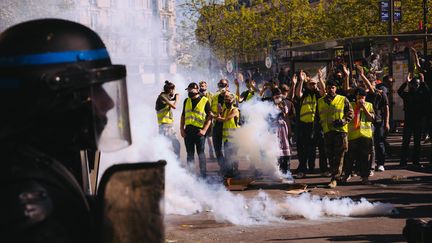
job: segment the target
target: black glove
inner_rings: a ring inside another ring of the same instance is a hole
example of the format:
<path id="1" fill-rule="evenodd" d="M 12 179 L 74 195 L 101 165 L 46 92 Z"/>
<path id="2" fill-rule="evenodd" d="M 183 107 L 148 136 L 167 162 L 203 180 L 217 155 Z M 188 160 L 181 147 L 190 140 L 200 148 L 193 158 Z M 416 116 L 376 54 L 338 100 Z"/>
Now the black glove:
<path id="1" fill-rule="evenodd" d="M 333 126 L 337 128 L 340 127 L 341 127 L 345 124 L 343 120 L 341 119 L 337 119 L 339 120 L 335 120 L 333 123 Z"/>

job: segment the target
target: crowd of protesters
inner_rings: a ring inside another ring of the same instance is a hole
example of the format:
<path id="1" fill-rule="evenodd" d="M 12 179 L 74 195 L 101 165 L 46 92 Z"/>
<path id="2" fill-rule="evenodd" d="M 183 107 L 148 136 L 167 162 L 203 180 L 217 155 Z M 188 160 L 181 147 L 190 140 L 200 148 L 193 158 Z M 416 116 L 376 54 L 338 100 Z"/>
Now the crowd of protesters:
<path id="1" fill-rule="evenodd" d="M 218 91 L 211 93 L 206 82 L 190 83 L 187 89 L 189 97 L 185 99 L 180 123 L 180 131 L 186 146 L 188 165 L 193 166 L 195 148 L 198 155 L 201 177 L 206 178 L 206 159 L 204 152 L 206 139 L 209 147 L 209 157 L 216 157 L 222 177 L 238 177 L 237 145 L 232 142 L 233 131 L 241 126 L 242 120 L 239 108 L 243 103 L 255 100 L 271 102 L 279 111 L 278 116 L 268 120 L 279 139 L 280 156 L 278 160 L 280 171 L 284 174 L 290 173 L 290 163 L 292 152 L 292 146 L 296 146 L 299 164 L 295 171 L 296 178 L 304 178 L 308 174 L 315 173 L 315 162 L 318 148 L 319 170 L 322 175 L 331 178 L 328 186 L 332 188 L 348 182 L 353 174 L 361 175 L 363 184 L 369 184 L 369 177 L 376 171 L 384 171 L 387 145 L 386 137 L 394 123 L 392 119 L 393 105 L 393 79 L 389 76 L 382 77 L 366 63 L 350 68 L 340 62 L 325 77 L 319 69 L 315 75 L 301 70 L 292 74 L 288 68 L 283 68 L 277 77 L 265 82 L 257 68 L 250 73 L 237 74 L 233 82 L 235 89 L 231 89 L 229 80 L 223 78 L 217 83 Z M 396 92 L 403 99 L 405 116 L 403 124 L 403 137 L 400 166 L 407 166 L 410 138 L 414 137 L 414 149 L 411 157 L 413 165 L 420 166 L 420 144 L 422 136 L 430 137 L 432 103 L 430 90 L 432 79 L 432 63 L 419 57 L 413 48 L 410 52 L 415 63 L 413 70 Z M 160 132 L 172 141 L 175 152 L 179 155 L 179 144 L 173 129 L 172 109 L 176 108 L 179 96 L 174 93 L 174 84 L 167 81 L 156 103 L 156 108 Z"/>

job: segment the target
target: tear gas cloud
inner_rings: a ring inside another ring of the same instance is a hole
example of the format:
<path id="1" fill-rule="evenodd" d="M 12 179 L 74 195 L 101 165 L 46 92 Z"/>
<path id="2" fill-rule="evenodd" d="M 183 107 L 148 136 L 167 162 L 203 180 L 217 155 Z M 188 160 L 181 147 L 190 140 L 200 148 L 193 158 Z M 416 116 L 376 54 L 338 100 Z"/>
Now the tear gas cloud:
<path id="1" fill-rule="evenodd" d="M 170 214 L 190 215 L 198 212 L 211 211 L 217 221 L 227 221 L 235 224 L 244 225 L 261 224 L 271 222 L 281 222 L 284 215 L 299 215 L 309 219 L 318 219 L 324 216 L 353 216 L 373 214 L 389 214 L 393 208 L 391 204 L 370 203 L 365 200 L 355 202 L 348 198 L 332 200 L 306 194 L 296 197 L 287 196 L 284 201 L 277 201 L 270 198 L 265 192 L 261 191 L 253 199 L 229 192 L 221 184 L 210 184 L 199 179 L 181 166 L 186 157 L 184 147 L 181 152 L 181 163 L 172 151 L 171 142 L 158 134 L 157 120 L 154 106 L 157 96 L 162 90 L 162 82 L 155 85 L 144 85 L 139 73 L 134 73 L 128 70 L 128 81 L 129 103 L 130 118 L 133 144 L 126 149 L 113 153 L 102 153 L 101 173 L 112 164 L 123 162 L 130 162 L 155 161 L 163 159 L 167 161 L 166 170 L 165 213 Z M 259 102 L 242 105 L 242 114 L 246 117 L 247 123 L 235 133 L 235 141 L 240 145 L 239 156 L 275 178 L 278 174 L 277 161 L 279 144 L 276 136 L 271 130 L 266 121 L 270 113 L 274 115 L 275 111 L 271 105 Z M 79 20 L 78 15 L 82 12 L 74 1 L 21 1 L 17 2 L 12 0 L 0 2 L 1 31 L 9 26 L 29 19 L 53 17 L 74 20 Z M 136 51 L 133 47 L 140 48 L 133 42 L 141 35 L 155 35 L 150 39 L 159 39 L 161 35 L 159 25 L 151 24 L 155 29 L 142 32 L 137 31 L 129 26 L 122 17 L 135 14 L 135 9 L 123 7 L 121 15 L 112 17 L 109 23 L 118 23 L 104 27 L 105 35 L 109 35 L 111 30 L 114 36 L 121 26 L 121 33 L 126 35 L 123 42 L 105 42 L 109 50 L 120 50 L 120 55 L 111 53 L 114 63 L 125 63 L 127 67 L 134 66 Z M 180 92 L 181 98 L 176 110 L 174 110 L 176 131 L 178 130 L 183 100 L 187 96 L 184 90 L 189 80 L 197 82 L 203 77 L 184 77 L 176 75 L 171 79 L 176 85 L 176 90 Z M 183 139 L 178 135 L 179 140 L 183 145 Z"/>

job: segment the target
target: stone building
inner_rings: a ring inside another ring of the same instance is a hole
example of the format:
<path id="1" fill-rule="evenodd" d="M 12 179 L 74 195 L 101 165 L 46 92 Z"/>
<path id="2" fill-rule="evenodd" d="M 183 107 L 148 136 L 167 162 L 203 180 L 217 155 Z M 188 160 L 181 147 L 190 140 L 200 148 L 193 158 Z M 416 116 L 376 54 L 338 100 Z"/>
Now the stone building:
<path id="1" fill-rule="evenodd" d="M 175 29 L 175 7 L 174 0 L 74 0 L 80 10 L 78 15 L 76 21 L 89 26 L 100 34 L 108 48 L 114 63 L 126 63 L 128 70 L 128 79 L 136 80 L 140 80 L 145 84 L 156 84 L 172 77 L 176 72 L 174 41 Z"/>

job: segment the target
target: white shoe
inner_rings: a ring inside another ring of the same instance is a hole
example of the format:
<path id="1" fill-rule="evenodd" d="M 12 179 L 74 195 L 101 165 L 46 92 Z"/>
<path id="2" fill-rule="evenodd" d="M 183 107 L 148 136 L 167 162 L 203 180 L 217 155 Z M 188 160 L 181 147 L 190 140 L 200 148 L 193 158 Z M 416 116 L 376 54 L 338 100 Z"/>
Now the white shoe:
<path id="1" fill-rule="evenodd" d="M 383 165 L 381 165 L 377 167 L 377 171 L 383 172 L 384 170 L 385 172 L 385 169 Z"/>

